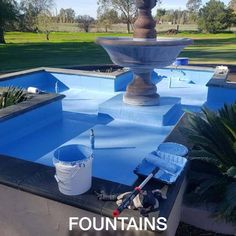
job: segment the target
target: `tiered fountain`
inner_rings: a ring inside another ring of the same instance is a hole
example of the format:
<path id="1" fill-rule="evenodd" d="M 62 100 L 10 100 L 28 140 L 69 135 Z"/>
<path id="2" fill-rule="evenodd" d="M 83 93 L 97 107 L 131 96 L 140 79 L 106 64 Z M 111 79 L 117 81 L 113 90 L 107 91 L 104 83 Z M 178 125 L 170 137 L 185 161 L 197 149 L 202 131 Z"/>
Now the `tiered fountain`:
<path id="1" fill-rule="evenodd" d="M 151 74 L 155 68 L 162 68 L 172 64 L 183 48 L 184 48 L 188 45 L 192 44 L 192 40 L 184 38 L 180 39 L 171 39 L 167 38 L 158 40 L 155 28 L 156 24 L 152 16 L 151 11 L 156 5 L 156 0 L 136 0 L 136 4 L 139 12 L 138 17 L 134 25 L 134 38 L 122 37 L 103 37 L 97 38 L 96 42 L 104 47 L 113 62 L 119 66 L 128 67 L 133 71 L 134 75 L 133 81 L 127 86 L 126 93 L 124 94 L 123 101 L 128 104 L 133 105 L 151 106 L 158 105 L 160 96 L 157 93 L 157 88 L 151 81 Z"/>

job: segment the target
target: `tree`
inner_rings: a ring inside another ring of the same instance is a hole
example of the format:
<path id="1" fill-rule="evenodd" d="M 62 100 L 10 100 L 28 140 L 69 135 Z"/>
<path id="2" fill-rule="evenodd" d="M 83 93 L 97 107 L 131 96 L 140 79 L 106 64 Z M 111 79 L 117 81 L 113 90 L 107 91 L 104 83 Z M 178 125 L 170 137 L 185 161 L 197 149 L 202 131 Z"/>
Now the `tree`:
<path id="1" fill-rule="evenodd" d="M 54 0 L 21 0 L 21 10 L 23 13 L 22 22 L 21 24 L 23 28 L 23 30 L 35 31 L 37 28 L 37 23 L 39 14 L 44 12 L 50 11 L 50 10 L 54 5 Z"/>
<path id="2" fill-rule="evenodd" d="M 210 0 L 206 5 L 201 8 L 199 14 L 199 18 L 198 25 L 200 30 L 211 33 L 216 33 L 219 31 L 226 29 L 232 25 L 234 20 L 235 15 L 233 14 L 232 9 L 226 7 L 224 3 L 216 0 Z"/>
<path id="3" fill-rule="evenodd" d="M 86 15 L 79 15 L 77 19 L 78 23 L 79 23 L 79 27 L 83 29 L 85 32 L 89 32 L 90 26 L 95 22 L 94 18 L 90 17 L 92 16 Z"/>
<path id="4" fill-rule="evenodd" d="M 190 12 L 194 13 L 198 12 L 202 4 L 202 0 L 188 0 L 186 6 L 186 7 Z"/>
<path id="5" fill-rule="evenodd" d="M 37 17 L 37 29 L 41 32 L 45 33 L 46 37 L 46 40 L 49 40 L 49 36 L 51 32 L 52 30 L 53 32 L 53 26 L 54 24 L 52 15 L 50 11 L 44 11 L 40 13 L 39 13 Z"/>
<path id="6" fill-rule="evenodd" d="M 118 13 L 114 10 L 112 9 L 104 12 L 103 10 L 99 9 L 98 10 L 98 21 L 101 25 L 105 26 L 105 30 L 107 33 L 108 29 L 109 28 L 110 28 L 112 24 L 118 23 L 119 22 L 119 18 Z"/>
<path id="7" fill-rule="evenodd" d="M 200 8 L 202 4 L 202 0 L 188 0 L 186 6 L 186 7 L 190 14 L 191 21 L 196 22 L 198 17 L 198 13 Z"/>
<path id="8" fill-rule="evenodd" d="M 60 11 L 59 16 L 58 14 L 59 22 L 64 23 L 74 23 L 75 21 L 75 15 L 76 15 L 75 11 L 71 8 L 65 9 L 61 8 Z"/>
<path id="9" fill-rule="evenodd" d="M 166 13 L 166 9 L 160 9 L 162 8 L 158 9 L 157 10 L 156 16 L 157 22 L 163 22 L 163 15 L 164 17 Z"/>
<path id="10" fill-rule="evenodd" d="M 229 6 L 232 10 L 233 9 L 234 12 L 236 12 L 236 0 L 232 0 L 229 2 Z"/>
<path id="11" fill-rule="evenodd" d="M 107 9 L 113 9 L 119 11 L 125 19 L 126 24 L 128 33 L 130 33 L 131 29 L 131 25 L 137 12 L 137 9 L 135 5 L 135 1 L 133 0 L 98 0 L 98 4 L 100 8 Z"/>
<path id="12" fill-rule="evenodd" d="M 11 0 L 0 0 L 0 45 L 1 43 L 5 44 L 4 32 L 6 28 L 7 24 L 8 24 L 16 20 L 17 14 L 17 5 L 15 1 Z"/>
<path id="13" fill-rule="evenodd" d="M 183 25 L 188 23 L 189 19 L 188 18 L 188 13 L 185 9 L 184 11 L 182 11 L 180 22 L 180 24 L 184 24 Z"/>

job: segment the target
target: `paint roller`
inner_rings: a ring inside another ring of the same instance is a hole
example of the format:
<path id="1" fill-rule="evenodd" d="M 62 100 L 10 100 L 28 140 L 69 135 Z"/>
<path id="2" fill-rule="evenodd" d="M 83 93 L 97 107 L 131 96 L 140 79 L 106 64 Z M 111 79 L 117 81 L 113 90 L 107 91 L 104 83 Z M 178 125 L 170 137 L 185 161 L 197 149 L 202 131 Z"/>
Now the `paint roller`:
<path id="1" fill-rule="evenodd" d="M 153 170 L 145 179 L 139 186 L 135 187 L 133 191 L 130 194 L 121 204 L 118 208 L 113 211 L 113 217 L 118 217 L 122 211 L 128 207 L 134 199 L 141 191 L 146 184 L 152 179 L 160 169 L 164 170 L 168 172 L 173 173 L 177 172 L 178 170 L 176 166 L 170 163 L 167 164 L 166 160 L 162 160 L 160 157 L 156 156 L 151 153 L 150 153 L 143 159 L 147 162 L 154 166 L 154 168 Z"/>
<path id="2" fill-rule="evenodd" d="M 172 174 L 176 173 L 178 171 L 178 167 L 170 162 L 167 162 L 167 160 L 164 160 L 158 156 L 155 155 L 151 153 L 150 153 L 143 159 L 147 162 L 157 167 L 160 167 L 158 168 L 168 172 Z"/>

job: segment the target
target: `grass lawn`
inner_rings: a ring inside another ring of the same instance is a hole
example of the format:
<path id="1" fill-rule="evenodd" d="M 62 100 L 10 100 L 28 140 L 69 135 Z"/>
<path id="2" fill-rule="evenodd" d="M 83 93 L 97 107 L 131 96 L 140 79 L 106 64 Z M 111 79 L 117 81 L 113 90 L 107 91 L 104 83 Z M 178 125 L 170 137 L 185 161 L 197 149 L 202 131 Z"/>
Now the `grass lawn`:
<path id="1" fill-rule="evenodd" d="M 100 33 L 58 32 L 50 34 L 50 41 L 48 42 L 43 34 L 14 32 L 10 32 L 6 34 L 7 45 L 0 45 L 0 71 L 18 70 L 43 66 L 51 66 L 84 65 L 112 63 L 104 50 L 98 45 L 94 43 L 96 37 L 110 35 L 111 37 L 111 34 Z M 194 39 L 194 45 L 185 49 L 181 56 L 186 56 L 190 58 L 192 63 L 200 63 L 229 64 L 236 64 L 236 35 L 227 33 L 213 35 L 209 34 L 181 33 L 174 37 L 188 37 Z M 127 34 L 112 34 L 112 36 L 127 36 Z"/>

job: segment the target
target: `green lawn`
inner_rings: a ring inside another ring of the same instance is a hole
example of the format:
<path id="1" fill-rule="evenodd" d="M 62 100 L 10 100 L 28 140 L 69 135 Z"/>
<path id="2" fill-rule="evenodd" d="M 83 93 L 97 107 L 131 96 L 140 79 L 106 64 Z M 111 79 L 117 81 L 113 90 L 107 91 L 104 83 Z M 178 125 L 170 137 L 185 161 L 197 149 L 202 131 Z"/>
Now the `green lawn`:
<path id="1" fill-rule="evenodd" d="M 54 66 L 81 65 L 85 65 L 109 63 L 111 62 L 105 51 L 98 45 L 94 43 L 96 37 L 103 36 L 111 34 L 97 33 L 81 33 L 75 32 L 71 33 L 67 32 L 63 32 L 51 33 L 49 42 L 46 41 L 44 34 L 29 33 L 11 32 L 6 34 L 7 45 L 0 45 L 0 71 L 16 70 L 44 66 Z M 205 63 L 228 64 L 236 64 L 236 34 L 226 34 L 228 33 L 213 35 L 207 34 L 185 33 L 181 33 L 176 36 L 179 37 L 189 37 L 194 39 L 194 45 L 189 47 L 183 52 L 181 56 L 188 56 L 191 60 L 192 63 Z M 127 36 L 127 34 L 112 34 L 114 36 Z"/>

